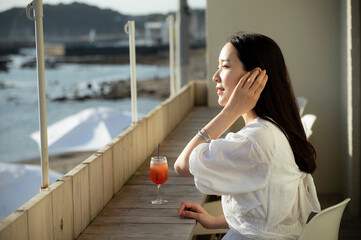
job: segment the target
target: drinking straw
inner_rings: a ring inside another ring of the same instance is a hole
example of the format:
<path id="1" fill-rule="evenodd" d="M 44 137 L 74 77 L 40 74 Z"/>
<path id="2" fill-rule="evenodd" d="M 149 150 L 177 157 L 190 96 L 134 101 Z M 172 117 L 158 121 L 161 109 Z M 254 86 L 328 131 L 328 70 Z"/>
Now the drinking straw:
<path id="1" fill-rule="evenodd" d="M 158 162 L 159 160 L 159 148 L 160 144 L 158 144 L 157 150 Z"/>

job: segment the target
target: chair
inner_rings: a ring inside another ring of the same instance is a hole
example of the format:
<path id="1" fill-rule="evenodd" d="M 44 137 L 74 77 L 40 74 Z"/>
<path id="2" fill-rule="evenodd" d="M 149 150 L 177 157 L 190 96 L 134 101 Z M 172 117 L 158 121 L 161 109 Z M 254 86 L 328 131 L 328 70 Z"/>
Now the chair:
<path id="1" fill-rule="evenodd" d="M 300 235 L 298 240 L 337 240 L 338 238 L 340 222 L 345 208 L 350 199 L 349 197 L 342 202 L 323 210 L 319 213 L 314 216 L 306 225 Z"/>
<path id="2" fill-rule="evenodd" d="M 308 101 L 307 100 L 306 98 L 302 97 L 298 97 L 296 98 L 299 109 L 299 113 L 301 117 L 306 106 Z"/>
<path id="3" fill-rule="evenodd" d="M 301 118 L 302 124 L 304 128 L 306 135 L 307 139 L 311 136 L 313 132 L 312 131 L 312 127 L 317 118 L 315 115 L 311 114 L 306 114 Z"/>
<path id="4" fill-rule="evenodd" d="M 219 199 L 218 201 L 214 201 L 205 203 L 203 207 L 207 212 L 214 216 L 224 215 L 223 214 L 223 212 L 221 202 Z M 197 222 L 195 229 L 193 233 L 195 235 L 204 235 L 219 234 L 226 233 L 230 230 L 228 229 L 207 229 Z"/>

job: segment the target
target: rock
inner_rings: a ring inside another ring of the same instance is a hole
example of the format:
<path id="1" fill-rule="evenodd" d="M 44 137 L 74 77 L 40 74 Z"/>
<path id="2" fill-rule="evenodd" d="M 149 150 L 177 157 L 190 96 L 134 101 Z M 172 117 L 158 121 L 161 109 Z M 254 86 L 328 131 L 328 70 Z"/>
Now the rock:
<path id="1" fill-rule="evenodd" d="M 131 98 L 130 81 L 118 81 L 116 82 L 105 82 L 101 84 L 101 90 L 99 93 L 95 93 L 91 95 L 79 96 L 74 92 L 74 97 L 70 98 L 63 96 L 51 100 L 53 101 L 66 101 L 70 100 L 75 101 L 82 101 L 90 99 L 116 99 Z M 169 85 L 169 78 L 162 79 L 144 80 L 137 82 L 137 97 L 148 98 L 152 98 L 159 99 L 163 100 L 169 97 L 170 93 Z M 104 89 L 111 89 L 108 91 L 104 93 Z"/>
<path id="2" fill-rule="evenodd" d="M 7 72 L 8 70 L 8 65 L 7 67 L 8 60 L 6 59 L 2 60 L 1 58 L 0 61 L 0 71 L 4 71 Z"/>
<path id="3" fill-rule="evenodd" d="M 22 68 L 36 68 L 37 65 L 36 60 L 35 58 L 31 60 L 22 64 L 21 67 Z M 53 69 L 57 67 L 58 66 L 58 62 L 56 61 L 52 61 L 46 60 L 45 63 L 45 69 Z"/>

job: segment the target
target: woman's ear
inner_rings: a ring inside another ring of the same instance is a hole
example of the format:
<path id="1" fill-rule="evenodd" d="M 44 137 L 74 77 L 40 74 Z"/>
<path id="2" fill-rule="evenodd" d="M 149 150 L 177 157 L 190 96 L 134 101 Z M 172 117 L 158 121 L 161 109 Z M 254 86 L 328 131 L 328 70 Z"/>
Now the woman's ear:
<path id="1" fill-rule="evenodd" d="M 240 76 L 237 83 L 249 72 L 246 71 L 242 71 L 240 74 Z"/>
<path id="2" fill-rule="evenodd" d="M 251 74 L 257 71 L 258 71 L 259 74 L 262 70 L 261 68 L 257 67 L 251 70 Z"/>

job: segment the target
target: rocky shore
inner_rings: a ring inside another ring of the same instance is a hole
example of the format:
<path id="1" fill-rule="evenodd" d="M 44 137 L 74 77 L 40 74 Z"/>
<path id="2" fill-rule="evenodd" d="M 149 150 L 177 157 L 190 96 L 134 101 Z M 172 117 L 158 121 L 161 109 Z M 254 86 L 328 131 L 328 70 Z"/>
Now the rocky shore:
<path id="1" fill-rule="evenodd" d="M 63 96 L 52 99 L 50 100 L 55 101 L 83 101 L 93 99 L 109 99 L 113 100 L 127 98 L 131 98 L 130 85 L 130 80 L 126 81 L 105 82 L 101 83 L 101 88 L 100 92 L 95 92 L 91 94 L 81 96 L 75 95 L 71 97 Z M 170 93 L 170 82 L 169 78 L 163 78 L 161 79 L 143 80 L 137 82 L 137 97 L 146 98 L 151 98 L 163 100 L 169 97 Z M 109 89 L 106 93 L 104 89 Z"/>
<path id="2" fill-rule="evenodd" d="M 115 99 L 130 98 L 130 81 L 119 80 L 114 82 L 107 82 L 105 81 L 100 84 L 100 91 L 86 95 L 78 96 L 75 93 L 74 96 L 62 96 L 49 100 L 54 101 L 82 101 L 92 99 Z M 85 64 L 129 64 L 129 55 L 118 55 L 116 56 L 92 56 L 62 57 L 49 60 L 45 62 L 46 68 L 55 68 L 60 64 L 68 63 Z M 153 79 L 137 81 L 137 96 L 143 98 L 154 98 L 163 100 L 169 97 L 170 93 L 170 82 L 169 78 L 162 78 L 160 79 Z M 190 49 L 189 69 L 190 79 L 195 80 L 200 79 L 204 80 L 206 77 L 205 48 Z M 169 56 L 167 52 L 155 55 L 137 55 L 137 64 L 142 64 L 162 66 L 169 66 Z M 34 59 L 23 64 L 22 68 L 36 68 L 36 61 Z M 88 88 L 93 88 L 90 84 Z"/>

